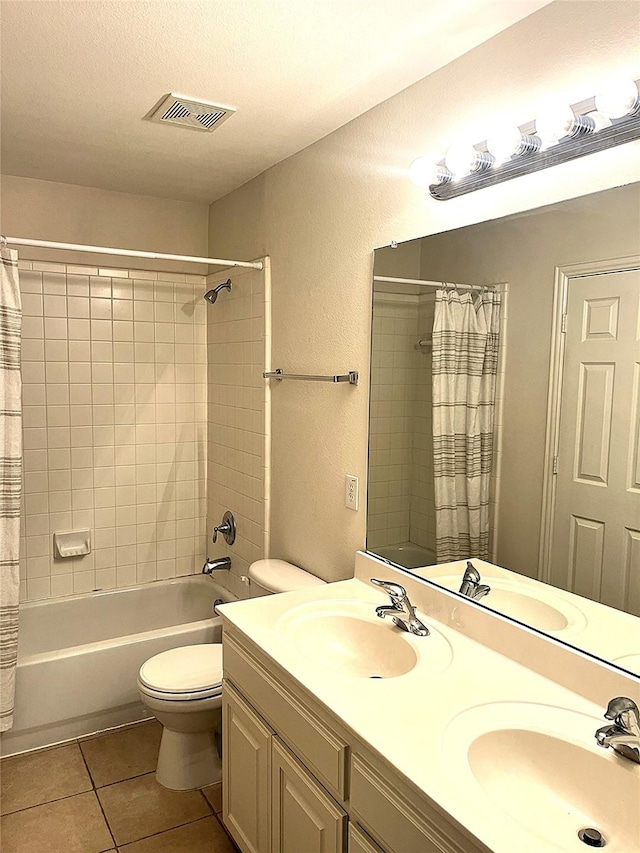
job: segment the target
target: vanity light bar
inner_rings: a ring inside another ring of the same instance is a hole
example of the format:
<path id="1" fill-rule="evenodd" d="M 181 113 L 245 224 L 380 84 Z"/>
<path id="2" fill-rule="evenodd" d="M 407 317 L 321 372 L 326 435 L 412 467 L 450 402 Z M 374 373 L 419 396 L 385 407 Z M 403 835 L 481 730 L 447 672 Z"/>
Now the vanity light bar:
<path id="1" fill-rule="evenodd" d="M 554 107 L 525 125 L 497 129 L 482 143 L 454 145 L 448 150 L 443 160 L 435 164 L 423 156 L 412 163 L 409 169 L 410 180 L 419 187 L 429 187 L 430 196 L 438 200 L 446 200 L 599 151 L 640 139 L 640 93 L 637 82 L 629 80 L 613 85 L 605 92 L 570 106 Z"/>

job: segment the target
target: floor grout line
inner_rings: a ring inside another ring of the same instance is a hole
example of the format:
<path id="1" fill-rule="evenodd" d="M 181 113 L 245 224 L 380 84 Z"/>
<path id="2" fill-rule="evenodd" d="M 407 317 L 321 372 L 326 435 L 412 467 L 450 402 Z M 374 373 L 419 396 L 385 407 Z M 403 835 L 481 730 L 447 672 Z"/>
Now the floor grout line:
<path id="1" fill-rule="evenodd" d="M 210 819 L 213 816 L 215 819 L 215 815 L 209 815 L 205 815 L 176 825 L 150 834 L 121 844 L 118 850 L 126 848 L 126 846 L 151 838 L 165 834 L 179 828 L 190 825 L 197 822 Z"/>

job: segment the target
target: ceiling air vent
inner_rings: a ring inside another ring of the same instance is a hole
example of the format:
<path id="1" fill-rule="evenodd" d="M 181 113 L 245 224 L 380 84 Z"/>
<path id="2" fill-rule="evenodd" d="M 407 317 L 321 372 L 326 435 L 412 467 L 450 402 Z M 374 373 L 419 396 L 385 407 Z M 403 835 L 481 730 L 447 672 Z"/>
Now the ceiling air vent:
<path id="1" fill-rule="evenodd" d="M 212 132 L 236 112 L 235 108 L 219 105 L 204 101 L 197 101 L 172 93 L 162 99 L 145 118 L 152 121 L 184 127 L 207 132 Z"/>

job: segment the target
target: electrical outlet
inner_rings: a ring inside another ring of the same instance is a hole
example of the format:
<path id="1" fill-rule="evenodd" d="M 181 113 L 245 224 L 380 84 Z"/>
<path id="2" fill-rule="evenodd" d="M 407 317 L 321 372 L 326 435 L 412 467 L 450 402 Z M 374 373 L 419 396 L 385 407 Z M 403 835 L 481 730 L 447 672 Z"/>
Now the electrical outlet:
<path id="1" fill-rule="evenodd" d="M 359 509 L 359 482 L 358 477 L 347 474 L 345 480 L 345 506 L 349 509 L 356 511 Z"/>

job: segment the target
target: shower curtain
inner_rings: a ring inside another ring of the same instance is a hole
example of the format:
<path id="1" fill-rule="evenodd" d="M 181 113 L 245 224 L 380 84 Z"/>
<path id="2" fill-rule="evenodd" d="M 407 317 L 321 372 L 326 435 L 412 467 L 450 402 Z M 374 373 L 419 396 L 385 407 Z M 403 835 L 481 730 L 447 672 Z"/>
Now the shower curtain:
<path id="1" fill-rule="evenodd" d="M 0 252 L 0 732 L 12 727 L 17 651 L 19 581 L 19 541 L 22 463 L 20 346 L 21 338 L 21 305 L 19 285 L 17 252 L 4 248 Z"/>
<path id="2" fill-rule="evenodd" d="M 458 292 L 454 287 L 436 290 L 433 336 L 433 438 L 437 561 L 444 562 L 471 557 L 487 557 L 489 552 L 489 507 L 493 449 L 494 410 L 499 334 L 500 295 L 491 290 L 474 296 L 470 291 Z"/>

